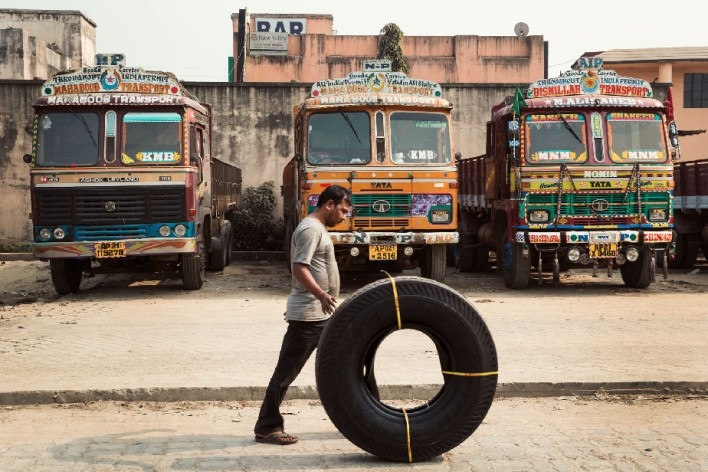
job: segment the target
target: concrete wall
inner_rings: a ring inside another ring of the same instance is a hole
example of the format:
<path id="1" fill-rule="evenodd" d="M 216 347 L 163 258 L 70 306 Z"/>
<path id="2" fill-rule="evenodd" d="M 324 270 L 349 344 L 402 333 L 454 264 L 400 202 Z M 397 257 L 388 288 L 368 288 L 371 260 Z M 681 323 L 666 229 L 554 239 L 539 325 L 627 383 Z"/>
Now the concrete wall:
<path id="1" fill-rule="evenodd" d="M 93 65 L 96 51 L 96 24 L 78 11 L 27 10 L 7 9 L 0 9 L 0 23 L 3 27 L 0 31 L 0 79 L 32 79 L 37 78 L 46 79 L 58 71 Z"/>
<path id="2" fill-rule="evenodd" d="M 402 49 L 410 69 L 409 76 L 444 83 L 530 83 L 545 76 L 545 50 L 543 36 L 493 36 L 459 35 L 455 36 L 403 36 Z M 271 15 L 254 13 L 250 15 L 249 31 L 255 31 L 255 18 L 306 18 L 306 33 L 299 35 L 290 35 L 288 39 L 288 50 L 286 55 L 252 55 L 247 51 L 243 52 L 239 43 L 234 39 L 234 57 L 244 54 L 244 82 L 314 82 L 319 80 L 346 76 L 350 71 L 363 70 L 363 60 L 376 58 L 379 36 L 351 35 L 336 35 L 332 30 L 333 19 L 331 15 Z M 239 14 L 232 16 L 234 38 L 238 38 Z"/>
<path id="3" fill-rule="evenodd" d="M 30 209 L 28 166 L 21 160 L 24 154 L 31 152 L 31 127 L 33 116 L 32 105 L 41 91 L 42 81 L 0 81 L 0 186 L 2 193 L 0 204 L 0 239 L 16 241 L 29 241 L 31 237 L 31 224 L 29 220 Z"/>
<path id="4" fill-rule="evenodd" d="M 307 96 L 311 87 L 300 84 L 270 84 L 246 85 L 202 83 L 186 83 L 187 88 L 202 101 L 212 104 L 214 116 L 214 155 L 241 168 L 244 186 L 257 186 L 266 181 L 272 181 L 276 184 L 278 204 L 277 216 L 282 215 L 282 199 L 279 194 L 283 169 L 293 154 L 293 107 Z M 4 197 L 0 206 L 0 240 L 28 241 L 31 237 L 28 167 L 22 160 L 23 155 L 31 151 L 31 136 L 28 132 L 33 118 L 32 106 L 41 89 L 41 81 L 0 81 L 0 182 Z M 513 92 L 515 84 L 484 85 L 453 85 L 443 87 L 443 96 L 453 103 L 454 133 L 454 149 L 467 157 L 484 153 L 485 139 L 485 126 L 491 106 L 501 101 L 504 96 Z"/>

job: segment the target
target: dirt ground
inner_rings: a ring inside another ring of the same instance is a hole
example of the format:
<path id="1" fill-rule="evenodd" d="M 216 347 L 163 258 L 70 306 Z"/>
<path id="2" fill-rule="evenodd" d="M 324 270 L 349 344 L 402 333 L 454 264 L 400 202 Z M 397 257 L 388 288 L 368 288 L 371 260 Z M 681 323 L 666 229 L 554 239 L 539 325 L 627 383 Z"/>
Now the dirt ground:
<path id="1" fill-rule="evenodd" d="M 594 278 L 591 269 L 583 268 L 561 273 L 560 285 L 553 286 L 549 274 L 544 274 L 544 282 L 541 286 L 533 279 L 527 289 L 515 291 L 507 289 L 493 267 L 486 272 L 474 273 L 461 273 L 452 267 L 448 268 L 445 283 L 469 297 L 487 293 L 503 293 L 520 304 L 518 308 L 523 310 L 524 301 L 527 296 L 551 295 L 555 297 L 572 296 L 589 289 L 594 294 L 605 292 L 609 294 L 634 293 L 658 294 L 683 293 L 708 293 L 708 263 L 701 257 L 695 268 L 670 270 L 667 280 L 663 279 L 661 269 L 657 269 L 656 282 L 646 289 L 633 289 L 624 287 L 619 270 L 615 269 L 612 276 L 608 278 L 606 269 L 599 269 Z M 234 290 L 265 289 L 272 288 L 279 296 L 289 291 L 290 275 L 284 267 L 284 262 L 236 262 L 219 273 L 208 272 L 205 284 L 200 292 L 207 296 L 218 296 Z M 55 291 L 51 282 L 48 263 L 37 260 L 29 261 L 0 261 L 0 306 L 49 301 L 61 298 Z M 84 276 L 81 286 L 81 291 L 95 294 L 100 297 L 100 292 L 106 288 L 162 286 L 166 288 L 179 289 L 182 281 L 146 274 L 98 274 L 91 277 Z M 366 284 L 384 276 L 378 272 L 351 272 L 342 274 L 342 298 Z M 483 303 L 490 301 L 484 298 L 472 298 L 472 302 Z M 419 275 L 418 270 L 404 271 L 404 275 Z M 652 301 L 650 296 L 646 299 L 647 307 L 651 307 Z M 636 309 L 635 305 L 627 309 Z"/>

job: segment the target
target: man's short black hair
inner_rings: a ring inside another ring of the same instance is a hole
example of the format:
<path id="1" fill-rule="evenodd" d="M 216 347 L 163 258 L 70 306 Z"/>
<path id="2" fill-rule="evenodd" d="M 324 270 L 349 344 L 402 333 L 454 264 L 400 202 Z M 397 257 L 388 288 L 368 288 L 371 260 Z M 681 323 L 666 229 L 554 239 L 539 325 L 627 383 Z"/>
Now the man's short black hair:
<path id="1" fill-rule="evenodd" d="M 321 193 L 318 199 L 317 207 L 321 207 L 325 205 L 331 199 L 336 206 L 343 201 L 351 205 L 351 198 L 348 190 L 338 185 L 330 185 Z"/>

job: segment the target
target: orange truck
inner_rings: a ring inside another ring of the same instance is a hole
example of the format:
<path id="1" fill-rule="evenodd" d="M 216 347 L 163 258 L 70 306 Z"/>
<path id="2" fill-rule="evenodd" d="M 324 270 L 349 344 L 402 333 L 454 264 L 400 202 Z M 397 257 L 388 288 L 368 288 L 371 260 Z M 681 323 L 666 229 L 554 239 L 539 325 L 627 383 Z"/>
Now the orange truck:
<path id="1" fill-rule="evenodd" d="M 673 194 L 674 188 L 673 163 L 678 153 L 677 131 L 670 108 L 654 97 L 651 85 L 644 80 L 621 76 L 610 70 L 604 70 L 599 58 L 581 58 L 578 69 L 569 71 L 556 78 L 538 80 L 493 108 L 487 127 L 487 151 L 485 155 L 459 161 L 460 191 L 460 269 L 476 270 L 485 267 L 490 249 L 496 252 L 498 268 L 508 288 L 525 288 L 534 275 L 540 284 L 546 272 L 551 272 L 554 283 L 558 282 L 560 269 L 574 264 L 606 268 L 609 276 L 617 266 L 626 286 L 641 288 L 649 286 L 654 279 L 657 257 L 665 269 L 673 249 Z"/>
<path id="2" fill-rule="evenodd" d="M 386 61 L 365 62 L 364 71 L 350 73 L 347 77 L 319 81 L 312 85 L 310 96 L 294 109 L 295 155 L 284 169 L 282 190 L 284 209 L 286 260 L 290 265 L 290 242 L 293 230 L 316 206 L 318 196 L 328 185 L 337 184 L 349 189 L 352 195 L 352 212 L 346 220 L 330 230 L 340 269 L 381 268 L 396 270 L 420 268 L 423 276 L 440 281 L 445 278 L 447 244 L 457 244 L 457 175 L 454 161 L 450 103 L 443 98 L 440 85 L 430 81 L 410 78 L 399 72 L 391 72 Z"/>
<path id="3" fill-rule="evenodd" d="M 63 294 L 78 291 L 83 274 L 119 272 L 159 272 L 181 276 L 185 289 L 201 289 L 206 268 L 220 270 L 231 261 L 232 225 L 230 219 L 239 202 L 241 191 L 241 170 L 214 157 L 211 152 L 212 118 L 210 106 L 194 98 L 171 73 L 124 66 L 123 55 L 97 55 L 97 65 L 55 75 L 44 84 L 35 105 L 32 153 L 23 157 L 30 167 L 33 233 L 32 249 L 36 258 L 49 261 L 52 282 L 57 292 Z"/>

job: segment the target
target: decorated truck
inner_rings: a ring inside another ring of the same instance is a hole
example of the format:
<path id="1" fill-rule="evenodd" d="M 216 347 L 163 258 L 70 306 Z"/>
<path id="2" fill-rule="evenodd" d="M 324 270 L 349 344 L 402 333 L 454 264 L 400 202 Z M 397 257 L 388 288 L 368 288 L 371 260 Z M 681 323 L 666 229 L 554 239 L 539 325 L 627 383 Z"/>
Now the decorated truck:
<path id="1" fill-rule="evenodd" d="M 343 78 L 319 81 L 312 85 L 310 96 L 294 109 L 295 155 L 284 169 L 282 190 L 284 209 L 286 260 L 290 265 L 290 243 L 293 230 L 316 206 L 318 196 L 329 184 L 339 184 L 352 191 L 352 215 L 330 231 L 340 269 L 387 267 L 392 270 L 420 268 L 423 276 L 440 281 L 445 277 L 447 244 L 457 243 L 457 180 L 451 129 L 451 105 L 443 98 L 439 83 L 411 78 L 400 72 L 390 72 L 385 62 L 365 62 L 365 71 L 354 72 Z"/>
<path id="2" fill-rule="evenodd" d="M 578 69 L 569 71 L 556 78 L 539 80 L 493 108 L 487 127 L 486 155 L 458 160 L 460 187 L 460 266 L 462 270 L 480 269 L 486 266 L 490 249 L 496 252 L 497 266 L 508 288 L 525 288 L 534 275 L 541 284 L 546 270 L 558 283 L 560 270 L 573 263 L 606 268 L 610 277 L 617 265 L 626 286 L 644 288 L 653 282 L 657 256 L 664 263 L 672 251 L 673 209 L 673 165 L 678 144 L 675 124 L 667 120 L 667 106 L 654 97 L 651 85 L 644 80 L 620 76 L 613 71 L 602 69 L 602 62 L 596 58 L 582 58 Z"/>
<path id="3" fill-rule="evenodd" d="M 240 169 L 214 158 L 211 145 L 212 126 L 210 106 L 194 98 L 171 73 L 125 67 L 122 55 L 97 55 L 97 66 L 58 74 L 45 83 L 35 105 L 33 151 L 23 158 L 30 166 L 33 236 L 32 249 L 35 257 L 49 262 L 52 282 L 57 292 L 63 294 L 78 291 L 84 273 L 129 272 L 159 272 L 181 276 L 185 289 L 201 289 L 206 268 L 221 269 L 231 260 L 232 224 L 229 219 L 239 202 L 241 187 Z"/>
<path id="4" fill-rule="evenodd" d="M 708 260 L 708 159 L 676 163 L 674 167 L 675 186 L 674 193 L 674 224 L 676 233 L 675 250 L 675 257 L 669 260 L 669 268 L 688 268 L 693 266 L 698 259 L 699 248 L 704 258 Z"/>

